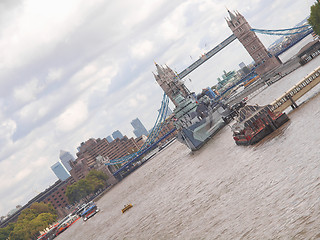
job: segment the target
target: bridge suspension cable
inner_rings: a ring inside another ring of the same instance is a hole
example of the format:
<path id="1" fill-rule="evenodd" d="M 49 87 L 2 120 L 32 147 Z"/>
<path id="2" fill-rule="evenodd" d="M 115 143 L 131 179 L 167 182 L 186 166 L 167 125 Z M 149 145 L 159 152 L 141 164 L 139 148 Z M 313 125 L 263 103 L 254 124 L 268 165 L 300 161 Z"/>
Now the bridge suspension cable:
<path id="1" fill-rule="evenodd" d="M 298 34 L 310 31 L 311 33 L 312 29 L 311 25 L 307 24 L 306 24 L 298 27 L 283 29 L 272 30 L 258 29 L 249 29 L 254 32 L 268 35 L 282 35 L 280 36 L 293 35 Z"/>
<path id="2" fill-rule="evenodd" d="M 163 97 L 161 104 L 160 110 L 153 128 L 146 141 L 143 145 L 138 151 L 134 153 L 120 158 L 114 159 L 109 161 L 106 165 L 114 165 L 119 164 L 130 161 L 131 160 L 137 156 L 143 151 L 150 145 L 152 144 L 159 135 L 159 134 L 165 125 L 163 122 L 165 121 L 167 115 L 169 102 L 169 98 L 164 92 Z"/>

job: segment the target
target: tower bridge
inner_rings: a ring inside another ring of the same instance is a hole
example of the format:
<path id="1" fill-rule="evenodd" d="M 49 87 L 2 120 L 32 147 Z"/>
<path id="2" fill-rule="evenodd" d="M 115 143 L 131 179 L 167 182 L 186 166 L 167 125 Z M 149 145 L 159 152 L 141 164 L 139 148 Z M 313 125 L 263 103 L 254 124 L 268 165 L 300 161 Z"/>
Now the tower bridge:
<path id="1" fill-rule="evenodd" d="M 212 57 L 219 52 L 225 47 L 238 38 L 233 34 L 227 38 L 207 53 L 203 54 L 198 60 L 193 63 L 188 67 L 184 70 L 178 74 L 179 78 L 181 79 L 185 77 L 190 73 L 201 65 Z"/>
<path id="2" fill-rule="evenodd" d="M 159 139 L 159 133 L 163 127 L 162 121 L 164 122 L 169 101 L 168 98 L 177 106 L 174 95 L 179 94 L 184 97 L 188 96 L 190 92 L 181 80 L 235 40 L 238 39 L 253 59 L 256 65 L 255 71 L 261 75 L 281 65 L 279 58 L 270 54 L 257 36 L 255 32 L 274 35 L 274 34 L 281 35 L 296 34 L 305 31 L 311 31 L 310 27 L 300 28 L 285 29 L 285 31 L 279 30 L 269 30 L 253 29 L 242 15 L 238 12 L 231 13 L 228 9 L 229 17 L 226 21 L 233 34 L 227 38 L 208 52 L 204 54 L 196 61 L 178 74 L 167 66 L 163 67 L 156 64 L 157 72 L 154 76 L 158 83 L 165 92 L 159 114 L 152 132 L 143 147 L 137 152 L 127 156 L 117 159 L 110 160 L 106 165 L 122 165 L 114 174 L 117 178 L 134 168 L 135 164 L 141 157 L 144 154 L 157 145 L 157 143 L 173 133 L 176 129 L 173 129 Z M 272 104 L 274 110 L 278 111 L 291 105 L 296 108 L 295 101 L 318 83 L 320 79 L 319 75 L 320 68 L 309 77 L 300 83 L 273 103 Z"/>
<path id="3" fill-rule="evenodd" d="M 313 32 L 311 26 L 307 24 L 302 26 L 284 29 L 269 30 L 252 28 L 243 16 L 238 12 L 233 13 L 228 10 L 229 16 L 226 20 L 229 27 L 232 31 L 234 33 L 227 38 L 208 52 L 204 54 L 196 61 L 189 66 L 178 74 L 179 78 L 182 79 L 223 49 L 235 40 L 238 39 L 248 52 L 254 60 L 257 65 L 260 65 L 256 72 L 260 75 L 263 74 L 280 65 L 281 63 L 280 59 L 276 56 L 272 56 L 267 50 L 259 39 L 255 33 L 284 36 L 305 33 L 303 37 Z"/>

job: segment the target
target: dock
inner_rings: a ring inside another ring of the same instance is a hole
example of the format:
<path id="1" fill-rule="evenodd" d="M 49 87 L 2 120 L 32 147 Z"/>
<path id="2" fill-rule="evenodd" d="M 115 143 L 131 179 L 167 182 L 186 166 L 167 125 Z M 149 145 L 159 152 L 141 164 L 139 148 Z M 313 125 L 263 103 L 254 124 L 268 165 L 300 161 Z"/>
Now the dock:
<path id="1" fill-rule="evenodd" d="M 271 103 L 271 110 L 275 112 L 283 112 L 287 107 L 291 106 L 293 110 L 299 106 L 295 102 L 300 98 L 317 85 L 320 81 L 320 67 L 319 67 L 316 69 L 287 91 L 281 96 L 277 99 Z"/>

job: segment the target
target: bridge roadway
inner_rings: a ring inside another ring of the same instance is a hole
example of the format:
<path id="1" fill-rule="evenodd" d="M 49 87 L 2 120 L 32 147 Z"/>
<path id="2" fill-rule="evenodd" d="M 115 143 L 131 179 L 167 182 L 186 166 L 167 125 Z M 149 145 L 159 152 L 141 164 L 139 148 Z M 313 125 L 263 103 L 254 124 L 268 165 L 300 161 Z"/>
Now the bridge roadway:
<path id="1" fill-rule="evenodd" d="M 236 39 L 238 38 L 233 34 L 227 38 L 207 53 L 203 55 L 196 61 L 189 66 L 184 70 L 178 74 L 179 78 L 182 79 L 212 57 Z M 313 30 L 309 30 L 302 36 L 287 47 L 276 54 L 275 56 L 278 56 L 290 48 L 305 37 L 313 32 Z M 270 30 L 266 30 L 264 31 L 268 31 Z"/>
<path id="2" fill-rule="evenodd" d="M 281 112 L 283 111 L 290 106 L 294 109 L 298 107 L 297 103 L 295 102 L 314 87 L 320 82 L 320 67 L 319 67 L 316 69 L 304 78 L 298 83 L 273 102 L 271 104 L 271 110 L 275 112 Z"/>
<path id="3" fill-rule="evenodd" d="M 235 35 L 233 34 L 227 38 L 207 53 L 202 56 L 188 67 L 180 73 L 178 75 L 180 79 L 184 78 L 186 76 L 202 64 L 208 60 L 217 53 L 236 39 L 237 39 Z"/>

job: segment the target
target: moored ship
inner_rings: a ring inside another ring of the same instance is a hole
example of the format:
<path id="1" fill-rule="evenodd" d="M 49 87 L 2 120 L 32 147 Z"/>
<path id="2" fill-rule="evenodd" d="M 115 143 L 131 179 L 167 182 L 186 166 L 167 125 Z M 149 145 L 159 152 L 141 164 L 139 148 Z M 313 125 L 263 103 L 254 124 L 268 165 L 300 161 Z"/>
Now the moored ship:
<path id="1" fill-rule="evenodd" d="M 174 124 L 178 131 L 177 139 L 192 150 L 198 150 L 205 143 L 216 133 L 225 126 L 229 119 L 230 109 L 219 101 L 214 100 L 214 97 L 210 97 L 204 94 L 199 95 L 198 97 L 191 93 L 176 73 L 171 69 L 168 66 L 164 67 L 155 64 L 157 69 L 158 74 L 153 74 L 157 82 L 175 106 L 174 113 Z"/>
<path id="2" fill-rule="evenodd" d="M 188 146 L 192 150 L 198 150 L 204 144 L 215 134 L 226 125 L 228 121 L 227 117 L 230 113 L 229 108 L 220 103 L 215 103 L 207 98 L 201 99 L 200 97 L 199 102 L 195 101 L 190 95 L 188 98 L 184 98 L 180 95 L 175 99 L 178 104 L 174 110 L 175 121 L 174 124 L 179 131 L 177 136 L 177 140 L 183 143 Z"/>
<path id="3" fill-rule="evenodd" d="M 237 145 L 251 145 L 256 143 L 274 131 L 290 119 L 288 117 L 285 113 L 275 113 L 271 111 L 271 105 L 261 106 L 257 106 L 247 105 L 240 109 L 238 116 L 236 119 L 237 122 L 232 126 L 233 136 L 234 140 Z"/>

